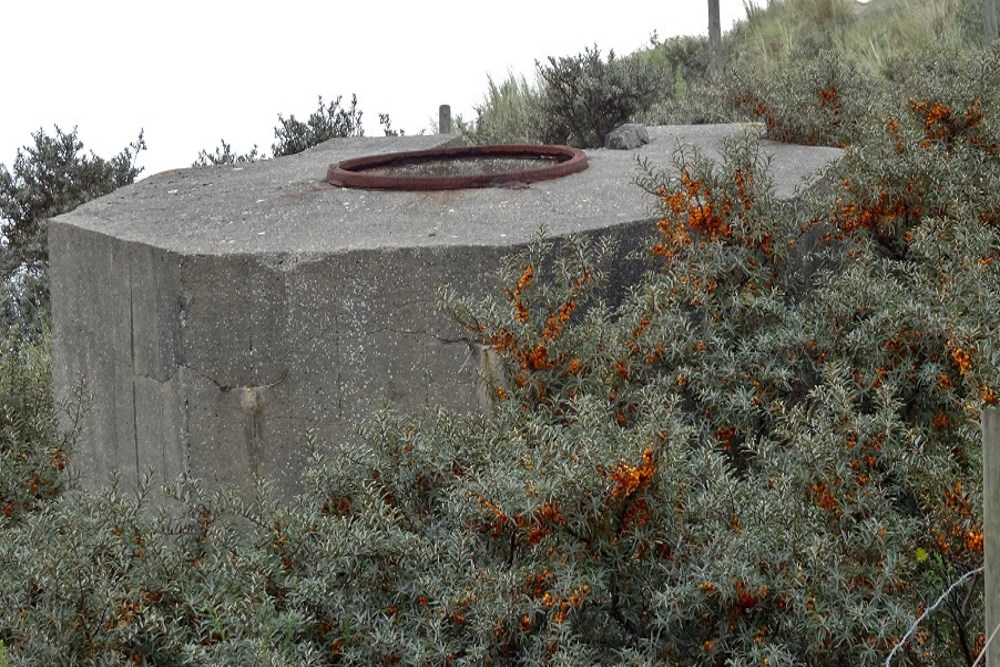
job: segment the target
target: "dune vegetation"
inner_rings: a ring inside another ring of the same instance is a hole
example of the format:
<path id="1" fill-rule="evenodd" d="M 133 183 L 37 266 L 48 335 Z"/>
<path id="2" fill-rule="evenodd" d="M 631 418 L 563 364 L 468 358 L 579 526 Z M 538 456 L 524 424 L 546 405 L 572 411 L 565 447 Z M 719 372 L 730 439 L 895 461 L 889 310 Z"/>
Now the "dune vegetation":
<path id="1" fill-rule="evenodd" d="M 651 38 L 648 48 L 619 57 L 592 46 L 573 58 L 540 60 L 535 76 L 490 82 L 475 117 L 459 124 L 469 142 L 534 141 L 594 145 L 617 123 L 745 122 L 750 130 L 728 144 L 720 161 L 681 149 L 671 164 L 648 165 L 637 182 L 655 207 L 645 274 L 610 306 L 602 289 L 616 271 L 604 246 L 581 239 L 540 239 L 506 263 L 494 296 L 482 302 L 442 289 L 441 308 L 501 361 L 489 413 L 381 413 L 366 424 L 362 439 L 337 451 L 302 434 L 314 458 L 298 498 L 277 498 L 265 481 L 251 500 L 189 482 L 167 486 L 167 512 L 149 506 L 157 479 L 137 495 L 114 489 L 84 497 L 72 480 L 74 417 L 86 401 L 57 406 L 51 398 L 45 306 L 29 327 L 18 326 L 16 301 L 6 309 L 12 326 L 0 353 L 0 664 L 440 664 L 973 665 L 985 646 L 980 418 L 1000 392 L 1000 49 L 983 46 L 979 0 L 788 0 L 747 8 L 747 19 L 724 37 L 727 67 L 719 77 L 709 75 L 707 38 Z M 759 128 L 770 140 L 844 147 L 819 188 L 790 203 L 774 196 Z M 0 191 L 16 191 L 17 180 L 0 168 Z"/>

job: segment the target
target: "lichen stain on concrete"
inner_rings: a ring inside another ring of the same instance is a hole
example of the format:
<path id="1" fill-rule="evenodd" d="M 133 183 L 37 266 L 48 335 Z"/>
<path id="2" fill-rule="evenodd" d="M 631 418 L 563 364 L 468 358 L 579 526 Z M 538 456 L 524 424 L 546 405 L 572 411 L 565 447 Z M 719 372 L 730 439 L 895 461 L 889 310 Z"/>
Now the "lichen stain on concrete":
<path id="1" fill-rule="evenodd" d="M 244 438 L 252 474 L 256 477 L 260 475 L 260 467 L 263 444 L 264 418 L 264 395 L 261 387 L 242 387 L 240 406 L 244 416 Z"/>

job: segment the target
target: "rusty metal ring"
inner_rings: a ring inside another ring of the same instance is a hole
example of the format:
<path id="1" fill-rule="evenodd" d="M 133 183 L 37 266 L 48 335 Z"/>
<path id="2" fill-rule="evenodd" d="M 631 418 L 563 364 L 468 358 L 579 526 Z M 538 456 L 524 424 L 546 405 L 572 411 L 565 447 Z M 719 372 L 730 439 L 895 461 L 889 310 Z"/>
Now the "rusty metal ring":
<path id="1" fill-rule="evenodd" d="M 345 160 L 328 168 L 327 181 L 333 185 L 350 188 L 405 190 L 440 190 L 491 187 L 510 187 L 557 178 L 582 171 L 588 167 L 586 154 L 581 150 L 566 146 L 517 144 L 470 147 L 446 148 L 394 153 Z M 438 161 L 484 159 L 526 159 L 552 163 L 536 169 L 518 169 L 493 173 L 479 173 L 452 175 L 392 175 L 367 173 L 372 169 L 415 165 Z"/>

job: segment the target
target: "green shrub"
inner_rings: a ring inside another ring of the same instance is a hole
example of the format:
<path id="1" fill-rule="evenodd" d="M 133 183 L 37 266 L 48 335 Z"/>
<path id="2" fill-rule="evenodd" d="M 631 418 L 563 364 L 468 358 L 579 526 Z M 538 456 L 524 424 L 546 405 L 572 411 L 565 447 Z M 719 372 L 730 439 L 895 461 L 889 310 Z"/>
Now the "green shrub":
<path id="1" fill-rule="evenodd" d="M 763 68 L 757 64 L 734 71 L 728 83 L 732 101 L 737 111 L 764 122 L 770 139 L 782 142 L 843 147 L 856 141 L 862 128 L 872 122 L 872 111 L 884 106 L 889 96 L 876 80 L 862 73 L 836 52 L 828 51 L 795 67 Z"/>
<path id="2" fill-rule="evenodd" d="M 797 301 L 788 292 L 798 270 L 788 253 L 806 232 L 773 198 L 766 175 L 748 147 L 730 146 L 728 163 L 716 171 L 696 155 L 679 155 L 676 181 L 654 173 L 646 183 L 663 201 L 660 242 L 651 250 L 664 260 L 663 272 L 649 276 L 615 316 L 581 298 L 594 269 L 556 270 L 555 286 L 543 280 L 542 255 L 533 256 L 507 279 L 508 303 L 481 313 L 457 306 L 471 331 L 507 361 L 509 373 L 495 391 L 534 427 L 509 424 L 509 433 L 532 432 L 537 421 L 562 430 L 570 451 L 556 452 L 557 467 L 568 458 L 602 470 L 618 470 L 639 485 L 609 531 L 618 538 L 613 549 L 593 537 L 607 534 L 599 512 L 580 517 L 575 510 L 602 504 L 602 494 L 563 469 L 538 471 L 548 488 L 565 474 L 580 494 L 522 514 L 558 516 L 541 545 L 568 555 L 574 574 L 609 551 L 616 556 L 586 581 L 609 596 L 608 581 L 629 581 L 635 590 L 614 589 L 620 606 L 588 603 L 596 626 L 575 615 L 573 637 L 616 630 L 615 646 L 642 644 L 645 653 L 687 664 L 715 659 L 871 665 L 900 639 L 918 609 L 938 596 L 942 581 L 978 567 L 982 560 L 977 405 L 997 402 L 991 383 L 997 369 L 986 331 L 995 296 L 996 272 L 989 260 L 968 268 L 969 258 L 990 257 L 997 231 L 975 219 L 923 220 L 916 242 L 926 258 L 920 270 L 884 253 L 878 240 L 867 234 L 844 251 L 829 237 L 842 268 Z M 951 619 L 935 619 L 907 655 L 938 665 L 956 647 L 974 655 L 982 611 L 956 605 Z M 489 500 L 488 509 L 518 507 L 512 485 Z M 619 457 L 619 467 L 587 458 L 595 452 Z M 966 273 L 945 289 L 939 274 Z M 944 246 L 943 230 L 963 238 Z M 505 513 L 507 526 L 517 525 L 517 515 Z M 572 428 L 586 419 L 586 435 Z M 932 565 L 919 555 L 935 553 Z"/>
<path id="3" fill-rule="evenodd" d="M 972 220 L 992 228 L 998 220 L 996 157 L 1000 152 L 1000 126 L 992 111 L 1000 101 L 996 88 L 1000 82 L 1000 52 L 914 62 L 902 74 L 908 94 L 896 107 L 865 128 L 862 145 L 847 154 L 834 177 L 841 186 L 833 216 L 841 238 L 861 229 L 889 255 L 906 259 L 920 230 L 928 220 L 947 221 L 947 233 L 954 234 L 960 221 Z"/>
<path id="4" fill-rule="evenodd" d="M 705 78 L 709 73 L 710 56 L 708 38 L 704 36 L 675 36 L 659 42 L 654 35 L 651 47 L 630 56 L 650 61 L 652 66 L 667 70 L 673 74 L 672 80 L 682 83 Z M 672 92 L 677 93 L 676 87 Z"/>
<path id="5" fill-rule="evenodd" d="M 31 516 L 17 527 L 7 529 L 0 550 L 0 560 L 7 565 L 0 574 L 0 600 L 3 604 L 0 638 L 4 641 L 15 664 L 20 660 L 61 664 L 161 664 L 208 663 L 215 643 L 229 641 L 231 664 L 236 664 L 238 646 L 231 645 L 233 626 L 257 630 L 268 622 L 255 589 L 263 582 L 253 570 L 242 565 L 230 534 L 218 528 L 210 510 L 190 497 L 187 510 L 175 518 L 152 519 L 143 503 L 111 491 L 100 496 L 78 499 L 66 497 Z M 241 583 L 229 579 L 236 571 L 254 577 Z"/>
<path id="6" fill-rule="evenodd" d="M 338 97 L 324 106 L 322 97 L 319 98 L 317 110 L 311 114 L 306 122 L 299 121 L 293 114 L 286 118 L 279 114 L 279 126 L 275 127 L 275 143 L 271 146 L 275 157 L 293 155 L 332 138 L 340 137 L 363 136 L 362 119 L 362 112 L 357 109 L 357 97 L 352 95 L 350 107 L 341 107 L 341 97 Z"/>
<path id="7" fill-rule="evenodd" d="M 551 298 L 537 282 L 538 259 L 507 285 L 511 304 L 488 319 L 469 319 L 469 330 L 489 332 L 482 340 L 509 359 L 511 381 L 497 392 L 540 421 L 562 425 L 567 443 L 597 442 L 586 451 L 621 456 L 618 470 L 643 483 L 609 529 L 601 530 L 585 517 L 575 535 L 636 533 L 637 545 L 575 544 L 573 566 L 600 559 L 588 549 L 608 549 L 617 555 L 595 579 L 632 581 L 636 588 L 616 591 L 628 612 L 611 608 L 596 626 L 616 629 L 626 645 L 654 634 L 662 644 L 643 644 L 646 654 L 672 658 L 683 664 L 734 656 L 781 658 L 828 655 L 832 662 L 868 663 L 881 648 L 864 643 L 864 618 L 855 627 L 846 621 L 832 632 L 853 649 L 832 651 L 808 629 L 814 624 L 859 617 L 849 605 L 851 577 L 862 576 L 881 582 L 878 590 L 902 584 L 907 577 L 905 552 L 896 555 L 893 569 L 877 566 L 857 550 L 897 548 L 911 537 L 908 518 L 886 510 L 883 494 L 853 500 L 859 509 L 851 522 L 832 521 L 821 508 L 835 514 L 839 511 L 825 491 L 853 462 L 850 448 L 830 446 L 866 424 L 859 393 L 837 368 L 819 368 L 810 354 L 812 326 L 784 295 L 789 277 L 783 254 L 800 230 L 770 195 L 766 176 L 750 152 L 738 148 L 734 159 L 718 173 L 696 155 L 679 155 L 680 182 L 671 187 L 655 176 L 648 184 L 661 193 L 665 214 L 654 253 L 664 259 L 667 270 L 646 280 L 623 311 L 611 319 L 598 307 L 572 321 L 584 306 L 562 279 Z M 601 494 L 576 481 L 584 498 L 563 499 L 560 508 L 600 504 Z M 892 538 L 884 545 L 861 539 L 874 515 Z M 800 534 L 768 520 L 794 506 Z M 571 429 L 584 405 L 592 410 L 601 409 L 587 421 L 590 439 Z M 886 396 L 880 417 L 888 432 L 901 428 Z M 882 610 L 881 623 L 890 623 L 893 601 L 866 598 L 865 604 Z M 821 598 L 836 606 L 820 619 L 804 612 Z M 867 571 L 850 575 L 834 566 L 842 560 Z M 589 636 L 593 628 L 577 624 L 574 635 Z M 631 455 L 611 443 L 631 441 Z M 641 516 L 641 528 L 624 520 L 634 514 Z M 865 425 L 868 438 L 888 437 Z M 826 394 L 842 397 L 831 405 L 820 399 Z M 648 591 L 671 591 L 663 601 Z M 787 578 L 789 569 L 810 574 Z M 548 469 L 539 478 L 559 479 Z M 766 625 L 767 642 L 756 641 Z M 618 573 L 612 563 L 631 564 Z M 769 555 L 790 553 L 787 561 Z M 606 461 L 595 468 L 616 469 Z M 907 617 L 895 616 L 898 627 Z"/>
<path id="8" fill-rule="evenodd" d="M 363 136 L 362 113 L 357 107 L 357 97 L 352 95 L 350 107 L 343 108 L 339 97 L 325 105 L 320 95 L 317 108 L 304 123 L 291 114 L 287 119 L 279 113 L 279 125 L 274 127 L 275 142 L 272 146 L 273 157 L 293 155 L 333 138 Z M 266 159 L 267 155 L 255 145 L 248 153 L 238 154 L 233 151 L 231 145 L 222 139 L 212 153 L 201 149 L 193 166 L 205 166 L 223 164 L 241 164 Z M 388 114 L 379 114 L 380 123 L 387 135 L 394 133 Z"/>
<path id="9" fill-rule="evenodd" d="M 209 153 L 205 150 L 200 150 L 198 156 L 192 167 L 225 164 L 233 165 L 238 164 L 252 163 L 265 158 L 264 154 L 260 152 L 259 148 L 256 144 L 249 152 L 242 154 L 237 154 L 232 150 L 232 146 L 221 138 L 219 146 L 215 148 L 213 152 Z"/>
<path id="10" fill-rule="evenodd" d="M 690 83 L 685 83 L 683 87 L 675 87 L 674 94 L 654 102 L 647 110 L 638 114 L 635 120 L 646 125 L 675 125 L 721 123 L 728 123 L 747 119 L 747 114 L 738 112 L 732 105 L 729 94 L 725 87 L 716 82 L 705 79 L 695 79 Z"/>
<path id="11" fill-rule="evenodd" d="M 645 256 L 649 271 L 623 295 L 604 293 L 614 277 L 608 246 L 583 239 L 538 240 L 502 268 L 499 294 L 478 302 L 444 291 L 442 305 L 490 355 L 490 414 L 377 415 L 365 427 L 364 440 L 316 457 L 300 497 L 278 501 L 265 484 L 252 502 L 181 485 L 163 515 L 113 490 L 90 499 L 62 495 L 52 408 L 31 355 L 4 352 L 13 369 L 0 392 L 17 418 L 4 420 L 0 489 L 19 501 L 0 525 L 0 638 L 10 663 L 413 664 L 879 664 L 898 645 L 898 665 L 971 664 L 984 643 L 982 585 L 966 583 L 899 645 L 916 618 L 954 582 L 983 565 L 983 530 L 979 412 L 997 403 L 1000 212 L 997 119 L 1000 54 L 977 63 L 917 61 L 897 73 L 909 98 L 860 111 L 861 94 L 835 59 L 803 68 L 790 92 L 770 98 L 789 132 L 850 142 L 843 159 L 826 173 L 826 186 L 795 205 L 775 199 L 767 163 L 752 135 L 729 141 L 719 162 L 684 148 L 665 169 L 645 164 L 638 181 L 658 207 Z M 814 92 L 833 83 L 843 105 L 835 115 Z"/>
<path id="12" fill-rule="evenodd" d="M 0 305 L 0 326 L 14 325 L 37 341 L 46 325 L 49 307 L 48 276 L 47 220 L 134 181 L 142 171 L 136 164 L 138 154 L 146 148 L 141 131 L 136 141 L 109 160 L 85 154 L 75 128 L 67 134 L 55 126 L 55 134 L 51 136 L 40 130 L 32 135 L 35 144 L 19 149 L 11 169 L 0 163 L 0 262 L 0 289 L 3 301 Z"/>
<path id="13" fill-rule="evenodd" d="M 536 63 L 541 83 L 541 135 L 544 143 L 567 144 L 585 148 L 602 146 L 606 134 L 648 107 L 662 91 L 665 84 L 662 71 L 654 67 L 645 66 L 636 58 L 616 59 L 614 53 L 610 52 L 605 62 L 596 46 L 574 57 L 548 58 L 548 64 Z"/>
<path id="14" fill-rule="evenodd" d="M 506 264 L 499 297 L 472 303 L 445 292 L 444 305 L 496 359 L 491 414 L 380 415 L 368 424 L 363 441 L 316 460 L 300 498 L 279 503 L 265 486 L 253 502 L 200 493 L 196 485 L 176 489 L 177 506 L 159 518 L 114 491 L 81 502 L 65 497 L 5 528 L 0 555 L 0 636 L 14 663 L 26 657 L 61 661 L 311 664 L 444 663 L 695 664 L 876 664 L 950 581 L 982 564 L 978 409 L 995 400 L 996 355 L 991 349 L 1000 275 L 990 257 L 997 246 L 997 228 L 954 208 L 955 217 L 916 220 L 906 257 L 887 252 L 870 227 L 840 228 L 836 188 L 808 209 L 829 235 L 815 250 L 839 268 L 802 289 L 799 247 L 814 231 L 794 206 L 775 200 L 766 164 L 751 136 L 728 143 L 721 165 L 685 149 L 668 170 L 647 169 L 641 182 L 661 206 L 646 276 L 614 307 L 603 298 L 605 247 L 580 239 L 538 242 Z M 968 606 L 957 603 L 930 617 L 901 652 L 902 664 L 949 664 L 976 653 L 983 642 L 981 592 L 971 587 Z"/>
<path id="15" fill-rule="evenodd" d="M 51 388 L 49 338 L 46 333 L 41 342 L 35 343 L 26 340 L 13 328 L 0 345 L 0 531 L 8 524 L 19 522 L 28 513 L 34 511 L 62 493 L 67 483 L 65 469 L 71 458 L 75 431 L 72 424 L 78 421 L 78 414 L 83 405 L 82 400 L 75 406 L 67 406 L 77 417 L 70 416 L 68 429 L 60 430 L 58 426 L 59 409 L 52 399 Z"/>
<path id="16" fill-rule="evenodd" d="M 576 56 L 557 59 L 550 57 L 547 65 L 537 62 L 537 79 L 533 85 L 524 77 L 510 76 L 498 86 L 490 77 L 484 102 L 476 108 L 477 120 L 459 129 L 474 144 L 533 143 L 569 144 L 580 147 L 601 147 L 608 132 L 646 110 L 660 96 L 668 93 L 670 67 L 658 51 L 617 59 L 612 51 L 605 62 L 596 46 Z"/>
<path id="17" fill-rule="evenodd" d="M 612 52 L 604 62 L 598 49 L 594 47 L 577 56 L 548 60 L 548 65 L 537 63 L 537 78 L 534 84 L 522 76 L 511 75 L 498 86 L 490 77 L 483 103 L 476 107 L 476 121 L 459 128 L 468 141 L 475 144 L 528 143 L 570 144 L 581 147 L 600 147 L 609 131 L 646 110 L 659 96 L 670 93 L 668 87 L 670 67 L 657 50 L 616 59 Z"/>
<path id="18" fill-rule="evenodd" d="M 656 100 L 645 110 L 638 112 L 634 119 L 647 125 L 670 124 L 695 124 L 727 122 L 733 118 L 724 90 L 709 75 L 709 44 L 706 36 L 689 36 L 673 37 L 660 42 L 654 34 L 651 40 L 651 46 L 631 54 L 629 58 L 643 68 L 661 72 L 663 84 L 656 96 Z"/>

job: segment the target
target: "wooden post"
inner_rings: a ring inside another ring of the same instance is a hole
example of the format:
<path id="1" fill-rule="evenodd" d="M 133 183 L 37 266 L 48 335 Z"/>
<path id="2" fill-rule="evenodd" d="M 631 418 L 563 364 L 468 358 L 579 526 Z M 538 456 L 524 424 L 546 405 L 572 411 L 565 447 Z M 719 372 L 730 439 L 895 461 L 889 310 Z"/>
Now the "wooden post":
<path id="1" fill-rule="evenodd" d="M 451 134 L 451 120 L 450 105 L 444 104 L 439 106 L 439 134 Z"/>
<path id="2" fill-rule="evenodd" d="M 984 409 L 982 418 L 983 436 L 983 475 L 985 590 L 985 634 L 988 639 L 1000 622 L 1000 411 L 996 408 L 989 407 Z M 985 667 L 1000 667 L 1000 632 L 988 646 Z"/>
<path id="3" fill-rule="evenodd" d="M 990 47 L 998 38 L 998 26 L 996 8 L 996 0 L 982 0 L 982 12 L 984 28 L 984 39 L 986 47 Z"/>
<path id="4" fill-rule="evenodd" d="M 719 0 L 708 0 L 708 24 L 710 55 L 710 68 L 712 76 L 717 77 L 722 74 L 723 64 L 723 58 L 721 34 L 721 30 L 720 7 Z"/>

